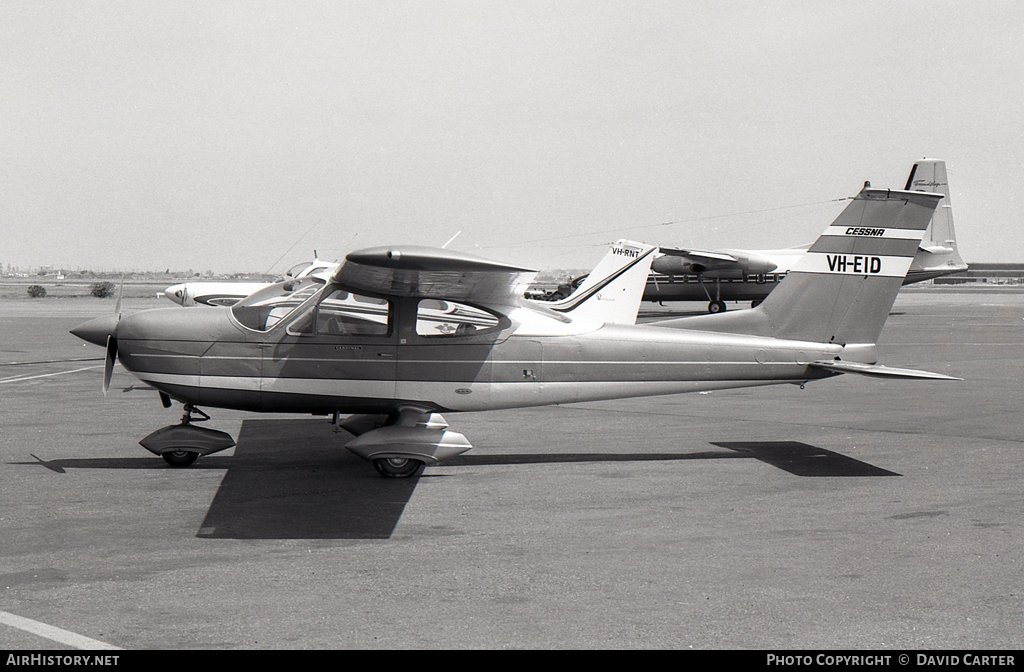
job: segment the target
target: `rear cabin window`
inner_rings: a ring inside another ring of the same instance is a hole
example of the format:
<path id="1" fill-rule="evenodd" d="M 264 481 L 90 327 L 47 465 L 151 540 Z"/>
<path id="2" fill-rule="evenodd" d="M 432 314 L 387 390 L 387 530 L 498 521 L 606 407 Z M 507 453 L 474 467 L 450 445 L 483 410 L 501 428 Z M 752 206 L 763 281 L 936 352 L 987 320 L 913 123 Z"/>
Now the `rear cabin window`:
<path id="1" fill-rule="evenodd" d="M 460 303 L 431 299 L 425 299 L 418 302 L 417 311 L 416 333 L 423 337 L 454 337 L 478 334 L 497 328 L 499 324 L 499 317 L 482 309 Z"/>

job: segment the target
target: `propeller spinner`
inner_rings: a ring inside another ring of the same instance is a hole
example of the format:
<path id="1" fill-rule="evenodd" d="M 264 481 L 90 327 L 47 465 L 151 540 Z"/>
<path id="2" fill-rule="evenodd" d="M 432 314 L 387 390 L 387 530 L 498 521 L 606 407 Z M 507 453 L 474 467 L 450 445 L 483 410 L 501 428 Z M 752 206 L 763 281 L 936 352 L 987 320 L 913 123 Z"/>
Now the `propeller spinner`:
<path id="1" fill-rule="evenodd" d="M 107 394 L 117 356 L 117 329 L 121 316 L 121 304 L 123 289 L 123 277 L 113 314 L 99 317 L 82 324 L 70 330 L 70 333 L 81 339 L 93 344 L 105 347 L 106 351 L 103 382 L 102 389 L 105 397 Z"/>

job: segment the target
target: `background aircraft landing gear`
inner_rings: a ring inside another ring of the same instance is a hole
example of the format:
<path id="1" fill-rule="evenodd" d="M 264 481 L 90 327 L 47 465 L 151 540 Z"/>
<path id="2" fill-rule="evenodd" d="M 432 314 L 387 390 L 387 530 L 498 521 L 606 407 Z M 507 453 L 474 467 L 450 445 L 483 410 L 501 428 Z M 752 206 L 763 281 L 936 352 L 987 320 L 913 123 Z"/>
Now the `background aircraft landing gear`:
<path id="1" fill-rule="evenodd" d="M 380 475 L 387 478 L 407 478 L 413 476 L 424 467 L 424 462 L 419 460 L 404 458 L 390 457 L 392 458 L 380 458 L 372 460 L 373 465 Z"/>
<path id="2" fill-rule="evenodd" d="M 713 299 L 706 286 L 702 275 L 698 274 L 697 278 L 705 294 L 709 300 L 708 308 L 708 312 L 712 314 L 716 314 L 727 310 L 725 301 L 721 300 L 721 278 L 715 277 L 715 296 Z"/>

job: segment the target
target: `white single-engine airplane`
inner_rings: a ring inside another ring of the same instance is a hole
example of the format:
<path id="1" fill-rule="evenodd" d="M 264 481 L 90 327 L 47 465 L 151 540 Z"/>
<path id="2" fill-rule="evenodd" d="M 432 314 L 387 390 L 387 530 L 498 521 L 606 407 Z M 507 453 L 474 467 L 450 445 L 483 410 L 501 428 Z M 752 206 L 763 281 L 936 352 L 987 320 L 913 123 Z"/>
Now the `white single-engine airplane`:
<path id="1" fill-rule="evenodd" d="M 708 311 L 714 313 L 726 311 L 726 301 L 751 301 L 754 306 L 763 301 L 805 254 L 807 245 L 795 248 L 766 250 L 717 249 L 709 251 L 663 247 L 654 262 L 643 297 L 645 301 L 708 301 Z M 943 197 L 917 250 L 903 284 L 910 284 L 966 270 L 967 266 L 957 251 L 945 162 L 938 159 L 923 159 L 913 165 L 904 190 L 941 193 Z"/>
<path id="2" fill-rule="evenodd" d="M 875 344 L 941 194 L 866 188 L 859 193 L 767 299 L 755 309 L 643 324 L 633 324 L 656 247 L 621 240 L 574 293 L 559 302 L 536 302 L 522 298 L 533 271 L 448 250 L 416 247 L 381 247 L 350 253 L 330 278 L 289 278 L 256 292 L 231 307 L 190 310 L 171 308 L 97 318 L 71 331 L 80 338 L 106 347 L 105 392 L 116 358 L 139 379 L 156 388 L 168 408 L 173 398 L 185 404 L 182 422 L 154 432 L 139 443 L 171 464 L 183 467 L 203 455 L 235 445 L 227 433 L 195 426 L 193 412 L 208 418 L 197 406 L 272 412 L 328 414 L 356 437 L 345 446 L 387 477 L 404 477 L 472 448 L 464 436 L 449 429 L 440 412 L 478 411 L 788 383 L 799 384 L 848 372 L 883 377 L 949 379 L 946 375 L 878 366 Z"/>
<path id="3" fill-rule="evenodd" d="M 201 281 L 176 284 L 165 289 L 163 293 L 164 297 L 182 306 L 204 305 L 217 306 L 231 306 L 247 296 L 268 286 L 268 282 L 205 282 Z M 304 262 L 294 266 L 284 274 L 283 278 L 303 278 L 315 274 L 329 274 L 338 267 L 337 263 L 314 258 L 313 262 Z"/>

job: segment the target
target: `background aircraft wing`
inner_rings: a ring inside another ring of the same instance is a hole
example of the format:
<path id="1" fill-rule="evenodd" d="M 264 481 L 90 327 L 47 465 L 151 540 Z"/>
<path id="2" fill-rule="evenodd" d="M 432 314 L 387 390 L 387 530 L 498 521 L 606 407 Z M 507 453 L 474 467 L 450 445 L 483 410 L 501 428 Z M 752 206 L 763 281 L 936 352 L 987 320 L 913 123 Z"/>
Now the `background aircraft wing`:
<path id="1" fill-rule="evenodd" d="M 332 277 L 333 281 L 352 289 L 393 296 L 404 296 L 462 301 L 492 306 L 514 306 L 536 274 L 533 270 L 505 264 L 467 254 L 439 248 L 402 246 L 371 248 L 350 253 Z"/>
<path id="2" fill-rule="evenodd" d="M 661 256 L 654 260 L 652 268 L 655 272 L 668 275 L 695 274 L 704 274 L 708 277 L 717 273 L 721 277 L 741 277 L 748 274 L 762 274 L 772 272 L 778 265 L 754 251 L 738 250 L 724 250 L 714 251 L 660 247 Z"/>
<path id="3" fill-rule="evenodd" d="M 698 261 L 702 260 L 706 261 L 723 262 L 738 262 L 739 259 L 727 253 L 720 252 L 673 248 L 659 247 L 659 251 L 666 255 L 678 257 L 686 257 Z"/>

